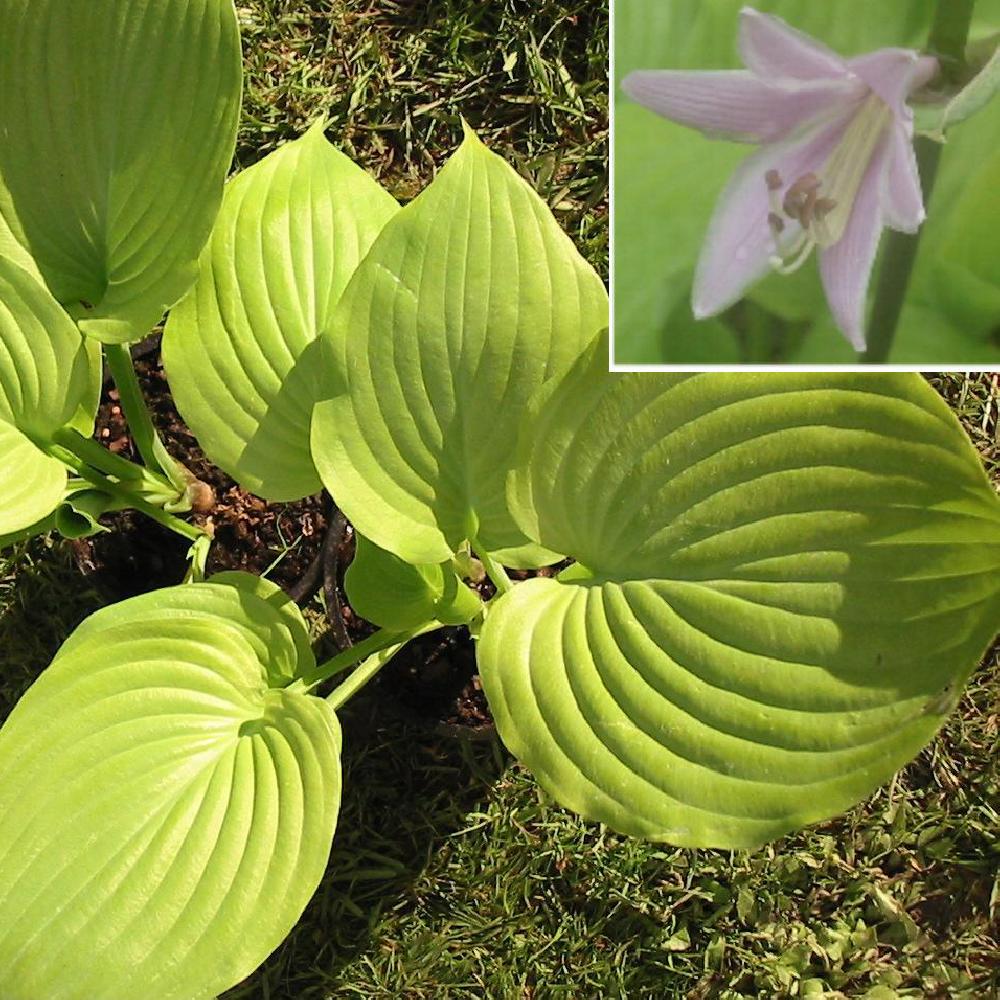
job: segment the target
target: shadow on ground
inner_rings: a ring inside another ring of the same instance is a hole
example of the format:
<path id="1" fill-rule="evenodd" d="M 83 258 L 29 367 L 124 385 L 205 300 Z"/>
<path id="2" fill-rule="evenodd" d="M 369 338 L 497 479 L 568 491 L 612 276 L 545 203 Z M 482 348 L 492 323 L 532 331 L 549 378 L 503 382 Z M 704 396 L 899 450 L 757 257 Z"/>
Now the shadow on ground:
<path id="1" fill-rule="evenodd" d="M 94 588 L 83 578 L 75 566 L 69 544 L 39 537 L 14 548 L 0 562 L 0 720 L 5 719 L 18 700 L 51 660 L 62 643 L 79 623 L 102 604 Z"/>
<path id="2" fill-rule="evenodd" d="M 344 732 L 342 805 L 327 874 L 297 926 L 267 962 L 243 983 L 225 994 L 222 1000 L 246 1000 L 263 997 L 282 1000 L 323 994 L 303 991 L 305 984 L 315 989 L 319 983 L 336 994 L 342 973 L 367 952 L 393 947 L 376 939 L 376 926 L 387 913 L 403 913 L 416 902 L 419 877 L 451 835 L 467 827 L 468 813 L 487 798 L 489 790 L 504 771 L 508 759 L 495 738 L 441 737 L 430 728 L 399 719 L 391 707 L 379 702 L 377 692 L 361 695 L 342 710 Z"/>

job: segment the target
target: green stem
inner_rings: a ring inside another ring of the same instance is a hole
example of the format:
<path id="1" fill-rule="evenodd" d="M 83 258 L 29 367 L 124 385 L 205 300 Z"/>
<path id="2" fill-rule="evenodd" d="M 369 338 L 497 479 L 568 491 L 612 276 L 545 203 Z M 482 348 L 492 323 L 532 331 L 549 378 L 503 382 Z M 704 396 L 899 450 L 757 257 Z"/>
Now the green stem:
<path id="1" fill-rule="evenodd" d="M 324 681 L 352 667 L 357 666 L 353 673 L 334 690 L 326 699 L 333 709 L 339 708 L 368 683 L 391 658 L 410 640 L 422 634 L 443 627 L 440 622 L 433 621 L 408 631 L 396 631 L 382 629 L 338 654 L 295 681 L 291 687 L 298 691 L 308 691 Z"/>
<path id="2" fill-rule="evenodd" d="M 158 468 L 159 464 L 153 449 L 153 443 L 157 436 L 156 431 L 144 400 L 128 346 L 123 344 L 106 344 L 104 349 L 107 362 L 119 394 L 119 398 L 131 435 L 144 464 L 150 468 Z"/>
<path id="3" fill-rule="evenodd" d="M 88 465 L 130 485 L 130 492 L 154 505 L 163 507 L 173 514 L 191 509 L 186 490 L 178 491 L 176 485 L 156 471 L 130 461 L 112 452 L 93 439 L 86 437 L 70 427 L 64 427 L 53 436 L 55 443 L 71 452 Z"/>
<path id="4" fill-rule="evenodd" d="M 73 451 L 59 443 L 51 443 L 44 447 L 46 452 L 66 465 L 80 477 L 92 485 L 114 497 L 123 501 L 124 505 L 137 510 L 171 530 L 192 541 L 196 541 L 206 534 L 202 529 L 179 518 L 144 500 L 129 489 L 127 483 L 119 482 L 109 478 L 99 470 L 90 466 Z M 98 449 L 108 455 L 112 454 L 97 445 Z"/>
<path id="5" fill-rule="evenodd" d="M 495 561 L 490 554 L 484 550 L 473 540 L 472 545 L 488 576 L 496 588 L 498 594 L 504 594 L 513 589 L 513 584 L 507 575 L 502 565 Z"/>
<path id="6" fill-rule="evenodd" d="M 341 672 L 390 647 L 401 645 L 420 632 L 404 632 L 381 629 L 366 638 L 340 652 L 330 659 L 316 666 L 298 680 L 296 686 L 308 690 Z"/>
<path id="7" fill-rule="evenodd" d="M 370 681 L 381 669 L 402 647 L 406 643 L 398 642 L 374 653 L 365 658 L 349 677 L 339 685 L 335 689 L 326 699 L 331 708 L 336 711 Z"/>
<path id="8" fill-rule="evenodd" d="M 160 485 L 165 489 L 169 489 L 170 485 L 163 477 L 136 464 L 110 451 L 92 438 L 86 437 L 71 427 L 64 427 L 53 436 L 56 443 L 68 450 L 90 466 L 123 481 L 135 481 L 139 480 Z"/>
<path id="9" fill-rule="evenodd" d="M 176 491 L 183 496 L 191 478 L 175 459 L 170 456 L 156 430 L 142 394 L 129 348 L 121 344 L 105 344 L 105 353 L 107 362 L 119 394 L 119 399 L 132 437 L 144 465 L 151 470 L 160 470 L 165 474 Z"/>
<path id="10" fill-rule="evenodd" d="M 889 234 L 879 275 L 870 321 L 867 348 L 859 357 L 860 362 L 868 364 L 882 364 L 888 360 L 898 326 L 907 290 L 919 247 L 922 230 L 914 234 L 906 234 L 894 231 Z M 919 175 L 921 179 L 925 206 L 929 203 L 941 156 L 942 145 L 935 141 L 921 137 L 915 144 Z"/>
<path id="11" fill-rule="evenodd" d="M 189 566 L 184 578 L 184 583 L 197 583 L 205 580 L 207 571 L 207 562 L 212 542 L 212 538 L 207 533 L 202 535 L 199 539 L 195 540 L 189 550 L 188 555 Z"/>
<path id="12" fill-rule="evenodd" d="M 961 80 L 965 67 L 965 52 L 976 0 L 939 0 L 928 43 L 928 51 L 937 57 L 941 65 L 942 75 L 946 81 L 952 83 Z"/>
<path id="13" fill-rule="evenodd" d="M 915 234 L 890 233 L 879 274 L 869 329 L 869 338 L 866 351 L 858 357 L 865 364 L 882 364 L 889 358 L 919 246 L 922 229 Z M 944 80 L 953 81 L 961 77 L 965 67 L 965 52 L 975 0 L 939 0 L 928 43 L 928 50 L 938 58 Z M 941 155 L 941 145 L 933 140 L 917 139 L 915 148 L 925 207 L 929 205 Z"/>

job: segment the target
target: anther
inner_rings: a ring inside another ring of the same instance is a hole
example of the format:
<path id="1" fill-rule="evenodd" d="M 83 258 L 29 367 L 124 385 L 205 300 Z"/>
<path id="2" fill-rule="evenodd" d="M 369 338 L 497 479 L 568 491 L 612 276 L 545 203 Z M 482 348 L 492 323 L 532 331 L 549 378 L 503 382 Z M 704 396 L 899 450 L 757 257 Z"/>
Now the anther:
<path id="1" fill-rule="evenodd" d="M 780 215 L 772 211 L 768 215 L 767 219 L 769 227 L 774 234 L 781 234 L 785 228 L 785 224 Z"/>
<path id="2" fill-rule="evenodd" d="M 788 189 L 785 194 L 782 206 L 785 215 L 791 218 L 799 220 L 804 226 L 808 226 L 812 208 L 817 198 L 820 186 L 820 182 L 814 173 L 807 173 L 794 182 Z"/>
<path id="3" fill-rule="evenodd" d="M 808 172 L 800 177 L 789 187 L 788 196 L 797 196 L 811 191 L 816 190 L 820 187 L 820 179 L 812 172 Z"/>
<path id="4" fill-rule="evenodd" d="M 780 218 L 782 213 L 781 192 L 783 182 L 778 171 L 774 169 L 769 169 L 765 175 L 765 181 L 768 192 L 768 198 L 771 215 Z"/>
<path id="5" fill-rule="evenodd" d="M 827 215 L 836 208 L 837 202 L 833 199 L 824 197 L 818 199 L 813 206 L 813 215 L 816 220 L 820 221 Z"/>

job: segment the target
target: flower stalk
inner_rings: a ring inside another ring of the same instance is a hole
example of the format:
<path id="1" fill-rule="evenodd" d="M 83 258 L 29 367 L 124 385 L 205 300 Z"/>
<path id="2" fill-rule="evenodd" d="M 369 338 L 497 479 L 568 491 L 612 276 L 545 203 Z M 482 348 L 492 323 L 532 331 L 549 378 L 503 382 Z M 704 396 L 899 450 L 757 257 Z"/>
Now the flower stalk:
<path id="1" fill-rule="evenodd" d="M 963 78 L 966 62 L 965 53 L 975 4 L 975 0 L 938 0 L 937 6 L 928 44 L 928 50 L 939 59 L 941 72 L 946 82 L 953 83 L 959 82 Z"/>
<path id="2" fill-rule="evenodd" d="M 880 271 L 869 325 L 870 331 L 866 349 L 858 359 L 867 364 L 883 364 L 889 359 L 918 251 L 921 231 L 911 234 L 892 232 L 887 242 Z M 955 81 L 962 76 L 965 66 L 965 52 L 975 0 L 939 0 L 927 48 L 938 58 L 942 75 L 946 81 Z M 922 184 L 924 205 L 929 204 L 941 157 L 942 147 L 939 142 L 926 138 L 918 138 L 914 145 L 919 174 Z"/>
<path id="3" fill-rule="evenodd" d="M 858 358 L 864 364 L 884 364 L 889 359 L 919 248 L 921 231 L 914 234 L 891 232 L 887 241 L 877 283 L 869 326 L 869 334 L 866 349 Z M 923 189 L 925 203 L 929 202 L 941 157 L 942 145 L 928 138 L 918 138 L 915 143 L 915 152 Z"/>

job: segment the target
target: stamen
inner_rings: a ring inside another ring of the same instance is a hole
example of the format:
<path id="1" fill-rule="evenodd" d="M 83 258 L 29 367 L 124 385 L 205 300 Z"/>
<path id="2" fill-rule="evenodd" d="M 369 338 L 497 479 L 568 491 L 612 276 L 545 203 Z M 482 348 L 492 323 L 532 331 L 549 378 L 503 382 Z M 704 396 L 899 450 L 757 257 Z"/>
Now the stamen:
<path id="1" fill-rule="evenodd" d="M 814 229 L 818 245 L 831 246 L 840 240 L 846 228 L 859 190 L 881 141 L 892 121 L 892 109 L 879 97 L 872 93 L 866 99 L 845 130 L 840 141 L 822 168 L 824 198 L 819 199 L 814 207 L 815 224 Z M 816 211 L 822 202 L 822 213 Z"/>
<path id="2" fill-rule="evenodd" d="M 801 220 L 812 217 L 818 202 L 819 181 L 813 174 L 807 174 L 792 185 L 782 201 L 781 195 L 782 181 L 778 171 L 771 169 L 765 175 L 771 210 L 768 214 L 767 221 L 775 251 L 769 258 L 770 266 L 779 273 L 788 274 L 802 266 L 816 243 Z M 790 244 L 783 247 L 781 238 L 786 229 L 786 218 L 801 223 L 802 227 L 795 235 Z"/>
<path id="3" fill-rule="evenodd" d="M 786 246 L 782 246 L 778 229 L 772 228 L 772 239 L 774 247 L 774 253 L 769 258 L 769 263 L 773 270 L 779 273 L 786 274 L 798 269 L 805 261 L 815 243 L 806 230 L 800 229 Z"/>
<path id="4" fill-rule="evenodd" d="M 837 202 L 828 198 L 819 198 L 816 203 L 813 210 L 813 220 L 812 229 L 816 236 L 818 244 L 822 246 L 827 246 L 834 242 L 831 238 L 831 229 L 825 218 L 837 207 Z"/>
<path id="5" fill-rule="evenodd" d="M 765 175 L 765 183 L 767 187 L 770 211 L 768 218 L 768 223 L 773 235 L 781 232 L 784 228 L 783 211 L 780 192 L 783 186 L 782 178 L 776 169 L 769 169 Z"/>
<path id="6" fill-rule="evenodd" d="M 813 173 L 807 173 L 794 182 L 789 188 L 785 195 L 782 205 L 785 215 L 801 222 L 804 226 L 808 226 L 808 222 L 805 216 L 811 213 L 811 206 L 815 202 L 820 186 L 820 179 Z"/>
<path id="7" fill-rule="evenodd" d="M 840 141 L 828 158 L 819 175 L 810 171 L 797 178 L 782 195 L 783 179 L 777 169 L 769 169 L 765 174 L 769 206 L 767 222 L 775 252 L 769 259 L 772 268 L 780 274 L 792 274 L 803 265 L 815 247 L 829 247 L 842 238 L 859 189 L 885 131 L 892 120 L 892 110 L 876 95 L 871 93 L 848 124 Z M 781 245 L 789 221 L 797 223 L 800 228 L 786 245 Z"/>
<path id="8" fill-rule="evenodd" d="M 830 198 L 823 197 L 818 199 L 815 204 L 813 210 L 815 219 L 821 221 L 827 215 L 837 207 L 837 202 Z"/>
<path id="9" fill-rule="evenodd" d="M 798 240 L 785 256 L 776 258 L 769 258 L 773 270 L 782 275 L 789 275 L 800 269 L 809 257 L 817 243 L 804 229 Z M 797 254 L 792 260 L 788 258 L 798 250 Z"/>

